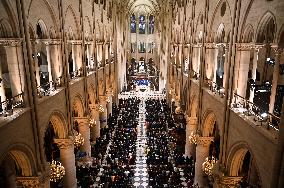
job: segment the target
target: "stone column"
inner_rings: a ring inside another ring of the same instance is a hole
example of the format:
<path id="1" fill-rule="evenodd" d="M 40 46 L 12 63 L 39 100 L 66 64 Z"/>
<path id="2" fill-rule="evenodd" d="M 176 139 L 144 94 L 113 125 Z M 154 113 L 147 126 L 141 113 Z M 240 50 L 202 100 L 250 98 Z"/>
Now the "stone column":
<path id="1" fill-rule="evenodd" d="M 103 128 L 107 126 L 107 112 L 108 114 L 107 109 L 107 105 L 106 107 L 107 103 L 106 100 L 106 96 L 99 96 L 100 106 L 102 107 L 103 111 L 100 112 L 100 117 L 101 127 Z"/>
<path id="2" fill-rule="evenodd" d="M 191 133 L 195 133 L 197 128 L 198 120 L 197 122 L 197 117 L 187 117 L 186 120 L 187 121 L 186 128 L 186 139 L 185 152 L 185 156 L 193 156 L 194 149 L 195 145 L 189 142 L 189 135 L 190 137 Z"/>
<path id="3" fill-rule="evenodd" d="M 198 137 L 197 140 L 196 154 L 195 171 L 194 184 L 198 184 L 201 188 L 205 186 L 205 182 L 204 177 L 205 175 L 202 169 L 202 165 L 206 158 L 209 157 L 209 149 L 210 143 L 215 139 L 212 137 Z"/>
<path id="4" fill-rule="evenodd" d="M 258 45 L 254 45 L 254 56 L 253 61 L 252 74 L 252 78 L 256 83 L 256 74 L 258 59 L 259 49 L 263 46 Z M 255 88 L 251 88 L 250 91 L 250 96 L 249 101 L 253 103 L 254 96 L 254 92 Z"/>
<path id="5" fill-rule="evenodd" d="M 51 59 L 52 61 L 51 68 L 53 79 L 53 81 L 56 81 L 57 78 L 58 80 L 61 75 L 62 77 L 63 68 L 60 56 L 61 56 L 61 41 L 59 40 L 52 40 L 50 43 L 52 44 L 53 54 L 52 52 Z"/>
<path id="6" fill-rule="evenodd" d="M 246 97 L 246 91 L 248 78 L 248 74 L 250 61 L 250 52 L 252 47 L 250 43 L 238 43 L 237 45 L 236 43 L 237 49 L 236 58 L 234 76 L 234 90 L 232 91 L 237 91 L 237 94 L 243 97 Z"/>
<path id="7" fill-rule="evenodd" d="M 269 113 L 273 114 L 275 102 L 275 100 L 277 93 L 277 87 L 279 82 L 281 78 L 279 80 L 279 75 L 280 63 L 281 57 L 283 50 L 284 49 L 280 48 L 276 45 L 272 45 L 272 48 L 275 52 L 275 63 L 273 72 L 273 76 L 271 92 L 270 99 L 269 109 Z"/>
<path id="8" fill-rule="evenodd" d="M 79 131 L 84 139 L 84 144 L 80 147 L 81 151 L 86 152 L 88 156 L 91 156 L 91 152 L 90 137 L 90 130 L 89 119 L 86 117 L 82 117 L 84 118 L 74 118 L 78 123 Z"/>
<path id="9" fill-rule="evenodd" d="M 18 177 L 16 178 L 17 184 L 18 184 L 23 187 L 26 188 L 40 188 L 40 182 L 38 177 Z"/>
<path id="10" fill-rule="evenodd" d="M 45 43 L 46 45 L 47 58 L 48 66 L 48 74 L 49 82 L 53 81 L 52 74 L 52 70 L 51 66 L 52 68 L 51 53 L 51 47 L 50 43 Z"/>
<path id="11" fill-rule="evenodd" d="M 12 95 L 14 96 L 19 94 L 23 92 L 24 91 L 25 83 L 25 72 L 23 63 L 23 59 L 21 51 L 21 41 L 19 40 L 7 40 L 5 44 L 4 45 L 6 52 L 7 62 L 9 73 L 10 82 L 10 86 L 12 91 Z"/>
<path id="12" fill-rule="evenodd" d="M 36 47 L 38 43 L 38 42 L 34 40 L 30 43 L 32 43 L 33 58 L 34 64 L 34 69 L 35 73 L 36 81 L 37 86 L 40 86 L 40 76 L 39 71 L 40 69 L 38 63 L 37 53 L 37 49 Z"/>
<path id="13" fill-rule="evenodd" d="M 74 48 L 74 50 L 75 50 L 73 62 L 75 62 L 75 65 L 76 69 L 74 70 L 79 70 L 81 67 L 81 69 L 83 68 L 82 65 L 82 49 L 81 47 L 82 41 L 78 40 L 74 40 L 73 42 L 72 40 L 72 52 Z M 81 72 L 80 72 L 81 74 L 83 73 Z"/>
<path id="14" fill-rule="evenodd" d="M 107 117 L 109 114 L 112 115 L 112 91 L 108 91 L 106 95 L 107 99 Z M 110 66 L 109 67 L 110 69 Z"/>
<path id="15" fill-rule="evenodd" d="M 216 77 L 217 61 L 218 49 L 216 44 L 214 43 L 207 43 L 206 45 L 205 43 L 206 51 L 206 64 L 205 68 L 206 78 L 207 78 L 215 82 L 216 82 Z"/>
<path id="16" fill-rule="evenodd" d="M 92 131 L 92 140 L 95 141 L 96 141 L 96 139 L 100 137 L 100 125 L 99 110 L 99 104 L 95 104 L 93 105 L 89 105 L 89 106 L 91 110 L 91 118 L 95 119 L 94 120 L 94 124 L 92 128 L 91 127 Z"/>
<path id="17" fill-rule="evenodd" d="M 54 141 L 58 146 L 60 150 L 60 158 L 61 162 L 65 169 L 65 176 L 63 177 L 63 181 L 64 187 L 73 188 L 77 188 L 76 169 L 75 164 L 74 145 L 74 139 L 75 138 L 71 137 L 68 139 L 54 139 Z"/>
<path id="18" fill-rule="evenodd" d="M 228 46 L 225 42 L 224 46 L 225 44 L 224 48 L 225 52 L 224 56 L 225 54 L 224 67 L 224 72 L 223 81 L 223 85 L 224 89 L 226 87 L 226 83 L 225 83 L 227 78 L 229 75 L 230 69 L 229 71 L 228 62 L 228 57 L 229 59 L 228 54 Z"/>
<path id="19" fill-rule="evenodd" d="M 76 65 L 76 59 L 77 61 L 76 56 L 76 48 L 75 43 L 74 45 L 71 41 L 72 53 L 73 66 L 73 70 L 69 70 L 69 74 L 72 72 L 76 71 L 78 68 Z"/>
<path id="20" fill-rule="evenodd" d="M 200 54 L 201 50 L 201 44 L 197 44 L 193 46 L 193 56 L 192 65 L 193 71 L 196 71 L 194 72 L 199 73 L 200 63 L 200 58 L 201 52 Z"/>
<path id="21" fill-rule="evenodd" d="M 217 188 L 221 187 L 228 188 L 234 188 L 238 187 L 238 185 L 242 179 L 244 177 L 233 176 L 235 177 L 229 176 L 223 176 L 219 178 L 218 179 L 215 183 L 214 181 L 214 186 L 212 187 Z"/>

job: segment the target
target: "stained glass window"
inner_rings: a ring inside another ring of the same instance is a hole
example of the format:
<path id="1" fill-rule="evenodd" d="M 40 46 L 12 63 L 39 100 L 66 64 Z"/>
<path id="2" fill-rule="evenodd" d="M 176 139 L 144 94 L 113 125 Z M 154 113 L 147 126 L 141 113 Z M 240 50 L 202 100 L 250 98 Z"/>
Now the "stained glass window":
<path id="1" fill-rule="evenodd" d="M 136 33 L 136 18 L 134 14 L 132 14 L 131 19 L 131 33 Z"/>

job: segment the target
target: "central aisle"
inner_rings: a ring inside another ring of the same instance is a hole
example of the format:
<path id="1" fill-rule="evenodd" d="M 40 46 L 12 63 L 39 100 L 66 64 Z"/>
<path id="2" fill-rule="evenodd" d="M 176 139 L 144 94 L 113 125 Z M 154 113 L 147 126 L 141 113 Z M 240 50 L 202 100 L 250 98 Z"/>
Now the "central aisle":
<path id="1" fill-rule="evenodd" d="M 141 97 L 141 102 L 139 106 L 139 119 L 138 121 L 139 123 L 137 127 L 137 131 L 136 150 L 136 166 L 135 171 L 134 186 L 137 187 L 141 188 L 149 186 L 148 185 L 148 181 L 149 177 L 147 169 L 147 165 L 146 161 L 147 157 L 145 151 L 147 147 L 147 139 L 145 127 L 144 128 L 145 122 L 145 111 L 146 113 L 145 104 L 145 99 Z"/>

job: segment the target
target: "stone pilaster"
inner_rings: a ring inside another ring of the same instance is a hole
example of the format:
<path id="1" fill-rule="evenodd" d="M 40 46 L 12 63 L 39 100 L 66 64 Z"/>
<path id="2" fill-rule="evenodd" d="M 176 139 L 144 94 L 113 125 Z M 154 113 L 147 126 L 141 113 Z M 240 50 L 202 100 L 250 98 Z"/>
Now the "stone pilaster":
<path id="1" fill-rule="evenodd" d="M 23 58 L 21 51 L 22 52 L 21 47 L 22 49 L 22 44 L 21 40 L 9 40 L 9 39 L 4 41 L 0 41 L 0 43 L 3 43 L 5 48 L 7 60 L 7 63 L 9 71 L 10 86 L 12 91 L 12 95 L 15 96 L 23 92 L 24 91 L 25 83 L 25 72 Z"/>
<path id="2" fill-rule="evenodd" d="M 197 119 L 197 117 L 186 117 L 187 124 L 186 125 L 186 139 L 185 152 L 185 156 L 193 156 L 194 152 L 195 145 L 189 142 L 189 137 L 193 131 L 193 133 L 196 131 L 198 122 Z"/>
<path id="3" fill-rule="evenodd" d="M 76 169 L 75 164 L 74 145 L 74 139 L 75 138 L 71 137 L 68 139 L 54 139 L 54 141 L 58 146 L 60 150 L 60 158 L 61 162 L 65 169 L 65 176 L 63 177 L 63 181 L 64 187 L 73 188 L 77 188 Z"/>
<path id="4" fill-rule="evenodd" d="M 84 143 L 81 147 L 81 151 L 86 152 L 88 156 L 91 156 L 91 152 L 90 137 L 90 131 L 89 118 L 85 117 L 81 118 L 74 118 L 74 120 L 78 122 L 79 131 L 84 139 Z"/>
<path id="5" fill-rule="evenodd" d="M 250 60 L 250 56 L 251 50 L 253 46 L 251 43 L 240 43 L 236 44 L 237 49 L 236 58 L 234 75 L 234 79 L 233 90 L 238 92 L 237 93 L 237 94 L 243 97 L 246 97 L 246 92 L 248 77 L 249 68 Z"/>
<path id="6" fill-rule="evenodd" d="M 205 181 L 204 177 L 205 175 L 202 169 L 202 165 L 206 158 L 209 157 L 209 147 L 211 143 L 214 139 L 213 137 L 198 137 L 197 139 L 196 156 L 195 171 L 194 184 L 198 184 L 201 188 L 205 186 Z"/>
<path id="7" fill-rule="evenodd" d="M 112 93 L 113 95 L 112 91 L 108 91 L 106 95 L 107 99 L 107 112 L 108 114 L 106 115 L 112 115 Z"/>
<path id="8" fill-rule="evenodd" d="M 95 119 L 94 120 L 94 124 L 92 128 L 91 127 L 92 133 L 92 140 L 95 141 L 96 141 L 96 139 L 100 137 L 100 125 L 99 110 L 99 104 L 94 104 L 96 105 L 89 105 L 91 113 L 91 118 Z"/>
<path id="9" fill-rule="evenodd" d="M 278 45 L 272 45 L 272 49 L 274 50 L 275 54 L 275 63 L 273 72 L 273 76 L 271 92 L 270 99 L 269 109 L 269 113 L 273 114 L 275 101 L 277 92 L 277 87 L 280 80 L 279 79 L 280 75 L 279 77 L 280 66 L 281 56 L 283 52 L 283 50 L 281 47 L 280 49 Z"/>
<path id="10" fill-rule="evenodd" d="M 261 48 L 265 45 L 255 45 L 253 46 L 254 52 L 253 64 L 252 71 L 252 78 L 255 82 L 256 80 L 256 74 L 258 59 L 259 52 L 260 48 Z M 250 96 L 249 101 L 253 103 L 254 96 L 254 92 L 255 88 L 251 88 L 250 91 Z"/>
<path id="11" fill-rule="evenodd" d="M 207 43 L 205 44 L 206 50 L 206 65 L 205 69 L 206 77 L 207 78 L 216 82 L 216 76 L 217 64 L 218 46 L 214 43 Z"/>
<path id="12" fill-rule="evenodd" d="M 100 117 L 101 127 L 106 127 L 107 125 L 107 113 L 108 115 L 107 107 L 107 103 L 106 98 L 107 100 L 106 96 L 99 96 L 99 99 L 101 107 L 103 110 L 104 111 L 100 111 Z"/>

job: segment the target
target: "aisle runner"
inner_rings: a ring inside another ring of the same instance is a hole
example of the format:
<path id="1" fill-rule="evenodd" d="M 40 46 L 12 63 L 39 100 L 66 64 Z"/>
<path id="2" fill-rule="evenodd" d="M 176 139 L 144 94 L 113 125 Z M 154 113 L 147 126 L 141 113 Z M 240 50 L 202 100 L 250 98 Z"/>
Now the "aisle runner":
<path id="1" fill-rule="evenodd" d="M 137 132 L 136 151 L 136 165 L 134 177 L 134 186 L 138 188 L 141 188 L 148 187 L 148 177 L 149 177 L 147 169 L 146 159 L 147 159 L 145 151 L 146 149 L 147 144 L 147 140 L 145 128 L 144 126 L 145 122 L 145 110 L 146 112 L 145 105 L 145 100 L 142 100 L 139 107 L 139 121 L 138 119 L 139 124 L 137 128 L 138 134 Z"/>

